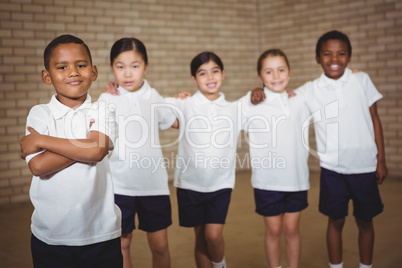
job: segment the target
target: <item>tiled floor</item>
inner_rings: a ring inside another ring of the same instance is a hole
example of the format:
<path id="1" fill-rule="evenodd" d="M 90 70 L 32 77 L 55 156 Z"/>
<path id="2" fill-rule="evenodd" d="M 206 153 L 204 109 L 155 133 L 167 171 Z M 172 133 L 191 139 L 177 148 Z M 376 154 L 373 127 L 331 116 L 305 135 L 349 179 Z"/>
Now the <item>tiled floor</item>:
<path id="1" fill-rule="evenodd" d="M 232 196 L 232 200 L 224 232 L 226 245 L 226 259 L 229 268 L 267 267 L 265 260 L 263 246 L 264 230 L 262 218 L 254 213 L 253 198 L 249 172 L 238 173 L 236 187 Z M 398 178 L 388 178 L 380 188 L 385 208 L 384 212 L 375 219 L 376 236 L 374 260 L 374 268 L 398 268 L 402 266 L 402 177 Z M 22 205 L 5 208 L 0 208 L 0 268 L 32 268 L 30 250 L 30 218 L 32 211 L 32 205 Z M 302 268 L 327 268 L 327 257 L 325 240 L 326 218 L 317 211 L 318 187 L 318 174 L 311 174 L 311 189 L 309 193 L 309 200 L 310 206 L 303 212 L 301 224 L 302 240 Z M 169 229 L 169 239 L 172 262 L 172 268 L 195 267 L 193 259 L 193 229 L 179 227 L 177 217 L 177 207 L 174 188 L 172 187 L 173 224 Z M 352 217 L 348 217 L 344 229 L 344 258 L 345 268 L 358 268 L 357 230 Z M 147 245 L 145 233 L 141 231 L 135 231 L 133 240 L 132 253 L 134 267 L 142 268 L 151 267 L 150 260 L 150 253 Z M 287 268 L 284 254 L 282 266 Z"/>

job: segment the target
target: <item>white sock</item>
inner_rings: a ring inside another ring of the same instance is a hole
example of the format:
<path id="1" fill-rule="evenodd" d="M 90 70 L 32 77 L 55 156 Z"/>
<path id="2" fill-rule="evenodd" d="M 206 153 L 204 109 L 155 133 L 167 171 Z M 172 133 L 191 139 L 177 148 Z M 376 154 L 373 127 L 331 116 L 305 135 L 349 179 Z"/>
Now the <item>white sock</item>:
<path id="1" fill-rule="evenodd" d="M 359 268 L 372 268 L 372 265 L 365 265 L 361 263 L 360 262 Z"/>
<path id="2" fill-rule="evenodd" d="M 343 261 L 342 263 L 334 265 L 334 264 L 329 263 L 330 268 L 343 268 Z"/>
<path id="3" fill-rule="evenodd" d="M 227 268 L 225 260 L 225 258 L 222 258 L 224 259 L 220 262 L 218 263 L 212 262 L 214 261 L 211 261 L 212 267 L 213 268 Z"/>

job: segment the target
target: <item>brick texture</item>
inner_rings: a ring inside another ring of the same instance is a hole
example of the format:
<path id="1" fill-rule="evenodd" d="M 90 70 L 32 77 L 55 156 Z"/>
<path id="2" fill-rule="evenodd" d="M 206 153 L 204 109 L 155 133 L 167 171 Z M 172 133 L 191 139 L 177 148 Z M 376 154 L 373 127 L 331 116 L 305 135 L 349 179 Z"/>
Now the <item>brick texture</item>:
<path id="1" fill-rule="evenodd" d="M 258 84 L 255 68 L 257 57 L 264 50 L 271 47 L 280 47 L 288 54 L 293 74 L 291 87 L 295 88 L 305 82 L 318 76 L 321 71 L 314 58 L 315 42 L 320 35 L 328 30 L 337 29 L 347 33 L 352 41 L 353 51 L 352 68 L 361 69 L 368 73 L 385 98 L 379 104 L 379 112 L 382 117 L 389 168 L 392 175 L 402 175 L 402 164 L 400 160 L 402 128 L 400 110 L 402 102 L 402 94 L 397 85 L 401 85 L 401 74 L 402 6 L 397 0 L 377 1 L 358 0 L 352 2 L 343 0 L 323 1 L 314 0 L 304 3 L 294 0 L 285 1 L 231 0 L 214 1 L 156 0 L 113 1 L 109 0 L 93 1 L 29 0 L 0 0 L 0 160 L 0 205 L 29 201 L 28 192 L 31 176 L 23 160 L 19 159 L 19 141 L 24 132 L 26 117 L 30 108 L 37 103 L 47 103 L 54 92 L 52 88 L 42 83 L 40 73 L 43 68 L 43 51 L 47 43 L 60 34 L 68 33 L 79 36 L 87 43 L 91 50 L 94 64 L 98 67 L 99 77 L 89 92 L 95 101 L 107 82 L 112 80 L 108 59 L 110 48 L 114 41 L 122 37 L 133 36 L 143 41 L 149 53 L 150 66 L 146 79 L 164 96 L 171 96 L 184 90 L 192 92 L 196 90 L 190 79 L 189 63 L 196 54 L 205 50 L 214 50 L 222 59 L 227 73 L 222 90 L 228 100 L 236 100 Z M 239 149 L 238 169 L 250 167 L 243 162 L 249 148 L 243 137 Z M 177 130 L 168 130 L 161 133 L 162 143 L 166 144 L 177 139 Z M 177 151 L 177 146 L 163 149 L 166 158 L 171 159 Z M 310 162 L 312 170 L 317 170 L 317 161 L 313 156 Z M 169 168 L 169 177 L 173 176 L 173 168 Z"/>

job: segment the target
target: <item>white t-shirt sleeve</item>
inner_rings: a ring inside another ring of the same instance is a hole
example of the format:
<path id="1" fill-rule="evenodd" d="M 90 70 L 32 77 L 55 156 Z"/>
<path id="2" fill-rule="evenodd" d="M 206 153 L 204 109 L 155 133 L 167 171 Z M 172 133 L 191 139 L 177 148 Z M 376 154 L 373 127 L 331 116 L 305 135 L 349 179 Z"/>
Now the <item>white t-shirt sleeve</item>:
<path id="1" fill-rule="evenodd" d="M 49 116 L 49 111 L 46 105 L 36 105 L 31 109 L 27 118 L 26 126 L 32 127 L 34 129 L 39 133 L 45 135 L 49 135 L 49 130 L 47 124 Z M 25 159 L 27 163 L 34 157 L 39 154 L 44 152 L 46 151 L 42 151 L 40 152 L 28 155 Z M 30 133 L 26 128 L 26 135 L 27 135 L 31 134 Z"/>
<path id="2" fill-rule="evenodd" d="M 169 98 L 165 98 L 166 103 L 171 104 L 170 108 L 171 108 L 174 114 L 177 119 L 183 118 L 183 114 L 182 111 L 184 100 L 180 99 L 177 99 L 173 97 L 167 97 Z M 189 97 L 187 98 L 192 98 L 190 97 Z"/>
<path id="3" fill-rule="evenodd" d="M 177 117 L 174 111 L 176 107 L 174 104 L 169 103 L 163 98 L 158 94 L 158 99 L 157 103 L 151 105 L 155 106 L 154 107 L 153 112 L 154 110 L 157 116 L 159 129 L 163 130 L 167 129 L 171 127 L 175 121 Z"/>
<path id="4" fill-rule="evenodd" d="M 361 73 L 354 74 L 358 76 L 360 81 L 361 81 L 363 90 L 364 90 L 367 100 L 368 107 L 371 107 L 372 105 L 383 97 L 381 93 L 377 90 L 370 78 L 369 75 L 363 72 L 359 72 Z"/>
<path id="5" fill-rule="evenodd" d="M 110 105 L 105 101 L 99 101 L 94 103 L 89 113 L 89 115 L 94 121 L 89 131 L 97 131 L 102 133 L 108 136 L 114 145 L 116 140 L 118 136 L 118 128 L 116 124 L 115 107 L 114 105 Z"/>
<path id="6" fill-rule="evenodd" d="M 241 113 L 241 119 L 240 117 L 241 123 L 241 130 L 247 131 L 246 127 L 246 123 L 248 119 L 249 115 L 249 110 L 251 105 L 255 105 L 251 103 L 251 91 L 249 91 L 245 96 L 241 97 L 238 101 L 240 103 Z"/>

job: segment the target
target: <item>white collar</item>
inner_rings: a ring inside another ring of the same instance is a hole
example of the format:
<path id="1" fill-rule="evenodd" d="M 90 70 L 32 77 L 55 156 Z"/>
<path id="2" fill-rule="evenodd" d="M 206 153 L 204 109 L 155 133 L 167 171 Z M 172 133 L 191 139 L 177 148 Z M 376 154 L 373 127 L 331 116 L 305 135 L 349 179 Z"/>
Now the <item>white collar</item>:
<path id="1" fill-rule="evenodd" d="M 51 99 L 49 103 L 47 104 L 53 115 L 54 119 L 59 119 L 66 115 L 68 112 L 73 111 L 73 109 L 63 104 L 57 99 L 56 94 L 54 94 Z M 87 94 L 86 100 L 78 107 L 74 110 L 76 111 L 88 108 L 92 106 L 91 98 L 89 94 Z"/>
<path id="2" fill-rule="evenodd" d="M 143 84 L 139 90 L 132 92 L 125 89 L 124 87 L 120 86 L 117 89 L 119 92 L 121 96 L 127 94 L 129 94 L 134 97 L 140 97 L 144 99 L 149 99 L 151 95 L 151 89 L 147 81 L 147 80 L 143 79 Z"/>
<path id="3" fill-rule="evenodd" d="M 214 104 L 225 107 L 226 106 L 228 106 L 228 102 L 225 100 L 225 96 L 224 93 L 220 92 L 219 91 L 219 96 L 216 100 L 212 101 L 207 98 L 198 90 L 192 97 L 196 105 L 201 105 L 209 103 Z"/>
<path id="4" fill-rule="evenodd" d="M 270 105 L 269 103 L 275 102 L 276 100 L 280 100 L 283 104 L 287 104 L 288 102 L 289 96 L 285 89 L 285 91 L 281 93 L 275 92 L 265 87 L 264 88 L 264 93 L 266 97 L 264 102 L 263 103 Z"/>
<path id="5" fill-rule="evenodd" d="M 341 83 L 347 83 L 349 80 L 350 76 L 352 72 L 349 68 L 346 68 L 344 73 L 339 79 L 335 80 L 330 78 L 325 75 L 325 73 L 322 73 L 319 79 L 318 84 L 319 87 L 322 87 L 335 88 L 332 86 Z"/>

